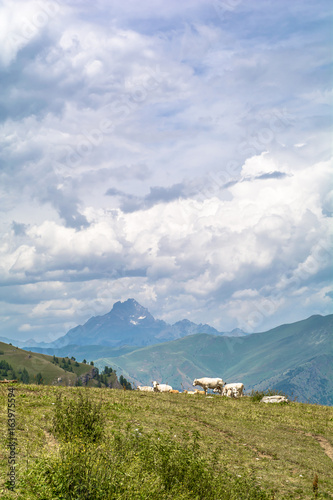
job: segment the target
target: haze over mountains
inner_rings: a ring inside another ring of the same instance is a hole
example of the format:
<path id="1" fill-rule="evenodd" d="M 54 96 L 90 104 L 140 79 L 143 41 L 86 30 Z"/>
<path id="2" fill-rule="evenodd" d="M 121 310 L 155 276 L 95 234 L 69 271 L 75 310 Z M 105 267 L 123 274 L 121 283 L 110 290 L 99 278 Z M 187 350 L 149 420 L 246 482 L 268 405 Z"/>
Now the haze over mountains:
<path id="1" fill-rule="evenodd" d="M 247 391 L 271 389 L 284 392 L 291 397 L 297 397 L 298 401 L 329 405 L 333 405 L 333 315 L 323 316 L 315 315 L 305 320 L 290 324 L 280 326 L 266 332 L 256 333 L 239 338 L 202 334 L 187 336 L 177 340 L 121 353 L 114 353 L 113 357 L 104 356 L 95 362 L 95 366 L 103 368 L 107 363 L 130 380 L 143 385 L 150 385 L 152 380 L 166 382 L 178 389 L 191 387 L 193 379 L 201 376 L 222 377 L 225 382 L 243 382 Z"/>
<path id="2" fill-rule="evenodd" d="M 142 306 L 135 300 L 131 298 L 123 302 L 117 301 L 110 312 L 102 316 L 91 317 L 84 325 L 80 325 L 69 330 L 67 334 L 53 342 L 49 343 L 37 342 L 30 340 L 23 342 L 11 341 L 20 347 L 40 347 L 59 348 L 68 345 L 99 345 L 116 347 L 124 345 L 143 346 L 179 339 L 185 336 L 197 333 L 206 333 L 216 335 L 241 336 L 246 334 L 238 328 L 229 333 L 219 332 L 214 328 L 206 324 L 196 324 L 186 319 L 177 322 L 171 325 L 162 320 L 156 319 L 152 316 L 148 310 Z M 1 339 L 5 342 L 9 339 Z"/>
<path id="3" fill-rule="evenodd" d="M 82 326 L 78 326 L 72 329 L 63 337 L 52 343 L 55 347 L 59 347 L 70 344 L 83 345 L 89 344 L 111 346 L 117 347 L 125 344 L 128 345 L 145 346 L 161 342 L 177 339 L 190 334 L 201 332 L 213 334 L 220 334 L 216 329 L 207 325 L 197 325 L 187 320 L 179 321 L 172 326 L 162 320 L 156 319 L 152 316 L 148 310 L 142 306 L 134 299 L 129 299 L 124 302 L 116 302 L 111 310 L 108 314 L 91 318 Z"/>
<path id="4" fill-rule="evenodd" d="M 53 342 L 22 347 L 36 352 L 63 357 L 73 356 L 80 361 L 84 359 L 93 361 L 100 370 L 109 365 L 132 383 L 150 385 L 153 379 L 162 382 L 167 382 L 177 389 L 190 388 L 194 378 L 202 376 L 220 376 L 227 382 L 242 381 L 248 391 L 272 389 L 292 394 L 300 401 L 329 405 L 333 405 L 333 315 L 323 316 L 315 315 L 305 320 L 277 327 L 269 331 L 247 335 L 238 330 L 226 334 L 218 331 L 209 325 L 195 324 L 186 319 L 171 325 L 152 316 L 149 311 L 133 299 L 129 299 L 124 302 L 116 302 L 110 312 L 105 315 L 90 318 L 85 324 L 71 329 L 62 337 Z"/>

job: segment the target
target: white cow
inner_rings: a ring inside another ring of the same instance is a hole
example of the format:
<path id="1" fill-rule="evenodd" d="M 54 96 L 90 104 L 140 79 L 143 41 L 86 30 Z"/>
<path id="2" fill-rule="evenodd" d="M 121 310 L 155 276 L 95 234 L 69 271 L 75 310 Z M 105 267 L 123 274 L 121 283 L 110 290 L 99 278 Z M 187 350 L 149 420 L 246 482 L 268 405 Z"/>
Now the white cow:
<path id="1" fill-rule="evenodd" d="M 159 384 L 158 382 L 154 381 L 153 382 L 153 390 L 156 392 L 168 392 L 171 390 L 173 390 L 172 386 L 165 384 Z"/>
<path id="2" fill-rule="evenodd" d="M 202 377 L 204 378 L 195 379 L 193 382 L 193 386 L 197 386 L 197 385 L 201 386 L 204 390 L 205 394 L 207 394 L 207 390 L 208 388 L 213 389 L 217 389 L 217 390 L 221 395 L 223 387 L 225 383 L 224 382 L 221 378 L 214 378 Z"/>
<path id="3" fill-rule="evenodd" d="M 278 395 L 275 395 L 271 396 L 264 396 L 261 400 L 261 402 L 268 403 L 279 403 L 286 402 L 290 401 L 284 396 Z"/>
<path id="4" fill-rule="evenodd" d="M 139 386 L 138 385 L 137 390 L 147 392 L 153 392 L 154 390 L 154 388 L 149 386 Z"/>
<path id="5" fill-rule="evenodd" d="M 225 396 L 237 398 L 243 396 L 244 387 L 244 383 L 229 383 L 231 384 L 226 384 L 223 388 L 222 395 Z"/>

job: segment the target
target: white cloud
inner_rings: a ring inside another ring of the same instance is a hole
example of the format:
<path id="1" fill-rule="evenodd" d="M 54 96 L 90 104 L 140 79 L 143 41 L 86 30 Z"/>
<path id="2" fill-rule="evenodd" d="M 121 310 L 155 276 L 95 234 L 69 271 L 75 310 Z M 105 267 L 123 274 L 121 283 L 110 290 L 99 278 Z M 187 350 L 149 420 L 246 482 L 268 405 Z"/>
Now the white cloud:
<path id="1" fill-rule="evenodd" d="M 261 320 L 251 318 L 251 324 L 270 325 L 292 316 L 296 318 L 316 310 L 327 314 L 330 298 L 326 291 L 329 256 L 328 238 L 332 196 L 330 188 L 331 122 L 327 103 L 331 94 L 328 84 L 328 10 L 323 1 L 317 7 L 306 1 L 301 8 L 293 3 L 286 9 L 260 1 L 255 4 L 222 2 L 189 1 L 153 2 L 107 2 L 36 2 L 19 0 L 14 9 L 9 1 L 2 2 L 0 20 L 0 68 L 3 88 L 0 98 L 1 169 L 3 232 L 0 248 L 1 303 L 0 318 L 8 332 L 22 332 L 30 325 L 29 335 L 40 335 L 44 328 L 53 336 L 96 313 L 105 314 L 115 301 L 133 296 L 159 316 L 172 321 L 186 317 L 224 329 L 235 327 L 254 311 Z M 260 309 L 270 301 L 277 306 L 266 314 Z"/>
<path id="2" fill-rule="evenodd" d="M 17 280 L 28 283 L 36 279 L 44 281 L 53 280 L 74 282 L 82 280 L 92 282 L 102 276 L 108 275 L 113 286 L 126 275 L 131 277 L 132 288 L 126 295 L 142 296 L 151 303 L 172 295 L 175 302 L 179 296 L 182 302 L 191 304 L 209 301 L 214 309 L 221 300 L 227 301 L 229 310 L 224 313 L 229 317 L 246 318 L 249 313 L 251 318 L 242 323 L 252 329 L 256 320 L 250 310 L 256 305 L 257 316 L 261 318 L 266 306 L 270 305 L 266 316 L 276 315 L 288 296 L 293 297 L 295 280 L 299 281 L 298 287 L 302 288 L 311 280 L 317 281 L 330 262 L 330 251 L 327 241 L 328 221 L 321 212 L 319 196 L 313 196 L 313 186 L 317 194 L 329 189 L 329 169 L 327 163 L 321 163 L 308 170 L 297 172 L 278 181 L 270 179 L 241 183 L 230 188 L 234 198 L 223 202 L 214 197 L 201 203 L 186 199 L 156 205 L 147 210 L 130 213 L 94 211 L 91 207 L 87 213 L 90 226 L 80 231 L 49 221 L 33 226 L 26 231 L 27 238 L 24 244 L 8 254 L 13 242 L 3 248 L 3 276 L 10 282 Z M 75 315 L 75 310 L 83 309 L 92 301 L 91 295 L 77 301 L 73 296 L 40 301 L 31 312 L 33 318 L 60 317 L 66 320 Z M 205 314 L 200 310 L 204 321 L 217 320 L 210 311 Z M 148 297 L 141 292 L 143 284 L 153 291 Z M 259 156 L 260 172 L 265 171 L 265 164 Z M 103 300 L 99 305 L 99 310 L 107 306 Z M 61 288 L 66 291 L 66 285 L 62 283 Z M 270 159 L 266 168 L 272 167 Z M 255 164 L 255 157 L 249 163 Z M 247 289 L 249 283 L 254 285 Z"/>
<path id="3" fill-rule="evenodd" d="M 58 2 L 49 0 L 45 2 L 27 1 L 18 0 L 15 4 L 15 10 L 13 4 L 8 0 L 4 0 L 0 8 L 0 44 L 2 48 L 0 55 L 0 64 L 7 66 L 14 61 L 17 56 L 18 52 L 34 41 L 61 10 L 60 6 Z"/>
<path id="4" fill-rule="evenodd" d="M 25 324 L 21 325 L 18 329 L 20 331 L 25 332 L 29 331 L 33 329 L 31 325 L 29 324 Z"/>

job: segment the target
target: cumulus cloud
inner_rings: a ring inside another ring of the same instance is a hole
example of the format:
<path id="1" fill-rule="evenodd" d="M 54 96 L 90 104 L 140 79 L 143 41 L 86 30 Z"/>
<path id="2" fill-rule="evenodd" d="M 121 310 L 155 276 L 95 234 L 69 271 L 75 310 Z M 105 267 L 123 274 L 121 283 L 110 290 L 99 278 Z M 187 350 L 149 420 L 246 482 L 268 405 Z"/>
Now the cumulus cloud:
<path id="1" fill-rule="evenodd" d="M 187 304 L 205 302 L 210 304 L 209 311 L 190 314 L 198 321 L 203 316 L 205 321 L 212 321 L 211 310 L 219 310 L 221 304 L 225 305 L 224 314 L 231 320 L 236 315 L 239 327 L 253 329 L 254 318 L 249 313 L 255 307 L 258 316 L 278 317 L 290 297 L 297 302 L 326 281 L 328 286 L 328 272 L 331 256 L 328 240 L 329 221 L 322 212 L 318 192 L 328 190 L 329 163 L 319 163 L 308 171 L 302 171 L 280 179 L 280 188 L 276 191 L 276 179 L 271 177 L 231 187 L 233 198 L 229 201 L 222 201 L 215 197 L 202 202 L 180 198 L 163 203 L 155 203 L 149 208 L 128 212 L 117 210 L 110 213 L 90 210 L 85 214 L 90 225 L 79 231 L 48 221 L 27 230 L 28 240 L 11 251 L 9 259 L 5 248 L 2 263 L 2 280 L 9 284 L 42 282 L 91 282 L 108 277 L 112 283 L 131 276 L 132 292 L 140 296 L 143 284 L 155 292 L 154 300 L 150 297 L 149 304 L 156 300 Z M 59 315 L 59 301 L 51 300 L 55 313 L 44 300 L 33 309 L 33 315 Z M 251 159 L 263 168 L 264 164 L 262 157 Z M 295 298 L 295 287 L 303 292 Z M 267 169 L 271 169 L 271 161 L 267 159 Z M 73 296 L 72 301 L 80 309 Z M 60 315 L 68 317 L 68 311 Z"/>
<path id="2" fill-rule="evenodd" d="M 18 1 L 14 11 L 9 0 L 0 6 L 0 73 L 2 84 L 0 103 L 2 227 L 0 271 L 1 331 L 24 336 L 59 335 L 91 315 L 107 313 L 113 302 L 133 296 L 158 316 L 174 322 L 184 317 L 225 330 L 240 326 L 250 330 L 260 326 L 273 326 L 283 319 L 299 319 L 314 312 L 329 313 L 330 303 L 328 272 L 330 257 L 328 238 L 332 204 L 330 185 L 331 135 L 329 73 L 330 52 L 326 42 L 330 27 L 330 12 L 325 1 L 288 4 L 286 8 L 260 0 L 255 3 L 194 0 L 163 2 L 111 2 L 100 0 L 96 3 L 51 0 L 43 2 Z"/>

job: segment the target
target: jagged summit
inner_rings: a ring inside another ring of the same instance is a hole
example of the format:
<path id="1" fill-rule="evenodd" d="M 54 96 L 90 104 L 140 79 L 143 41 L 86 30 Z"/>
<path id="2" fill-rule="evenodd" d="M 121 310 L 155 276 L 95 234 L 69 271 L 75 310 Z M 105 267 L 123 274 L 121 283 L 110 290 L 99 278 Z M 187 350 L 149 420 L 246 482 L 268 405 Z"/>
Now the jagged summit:
<path id="1" fill-rule="evenodd" d="M 116 347 L 126 345 L 145 346 L 162 342 L 178 339 L 188 335 L 199 333 L 206 333 L 216 335 L 225 335 L 214 328 L 206 324 L 196 324 L 186 319 L 177 322 L 171 325 L 162 320 L 155 319 L 151 314 L 148 309 L 144 307 L 133 298 L 129 298 L 123 302 L 119 301 L 115 303 L 110 311 L 104 315 L 91 317 L 84 325 L 80 325 L 68 331 L 64 336 L 49 344 L 50 347 L 62 347 L 68 345 L 102 345 Z"/>
<path id="2" fill-rule="evenodd" d="M 146 309 L 138 303 L 135 299 L 131 298 L 130 298 L 123 302 L 119 301 L 118 301 L 114 304 L 112 309 L 110 312 L 118 313 L 119 311 L 123 312 L 124 311 L 130 312 L 132 311 L 134 312 L 144 310 L 148 312 L 148 309 Z"/>
<path id="3" fill-rule="evenodd" d="M 114 304 L 112 310 L 106 315 L 109 317 L 116 318 L 130 322 L 132 324 L 138 324 L 144 320 L 154 320 L 153 316 L 149 313 L 148 309 L 141 306 L 135 299 L 131 298 L 123 302 L 119 301 Z"/>

